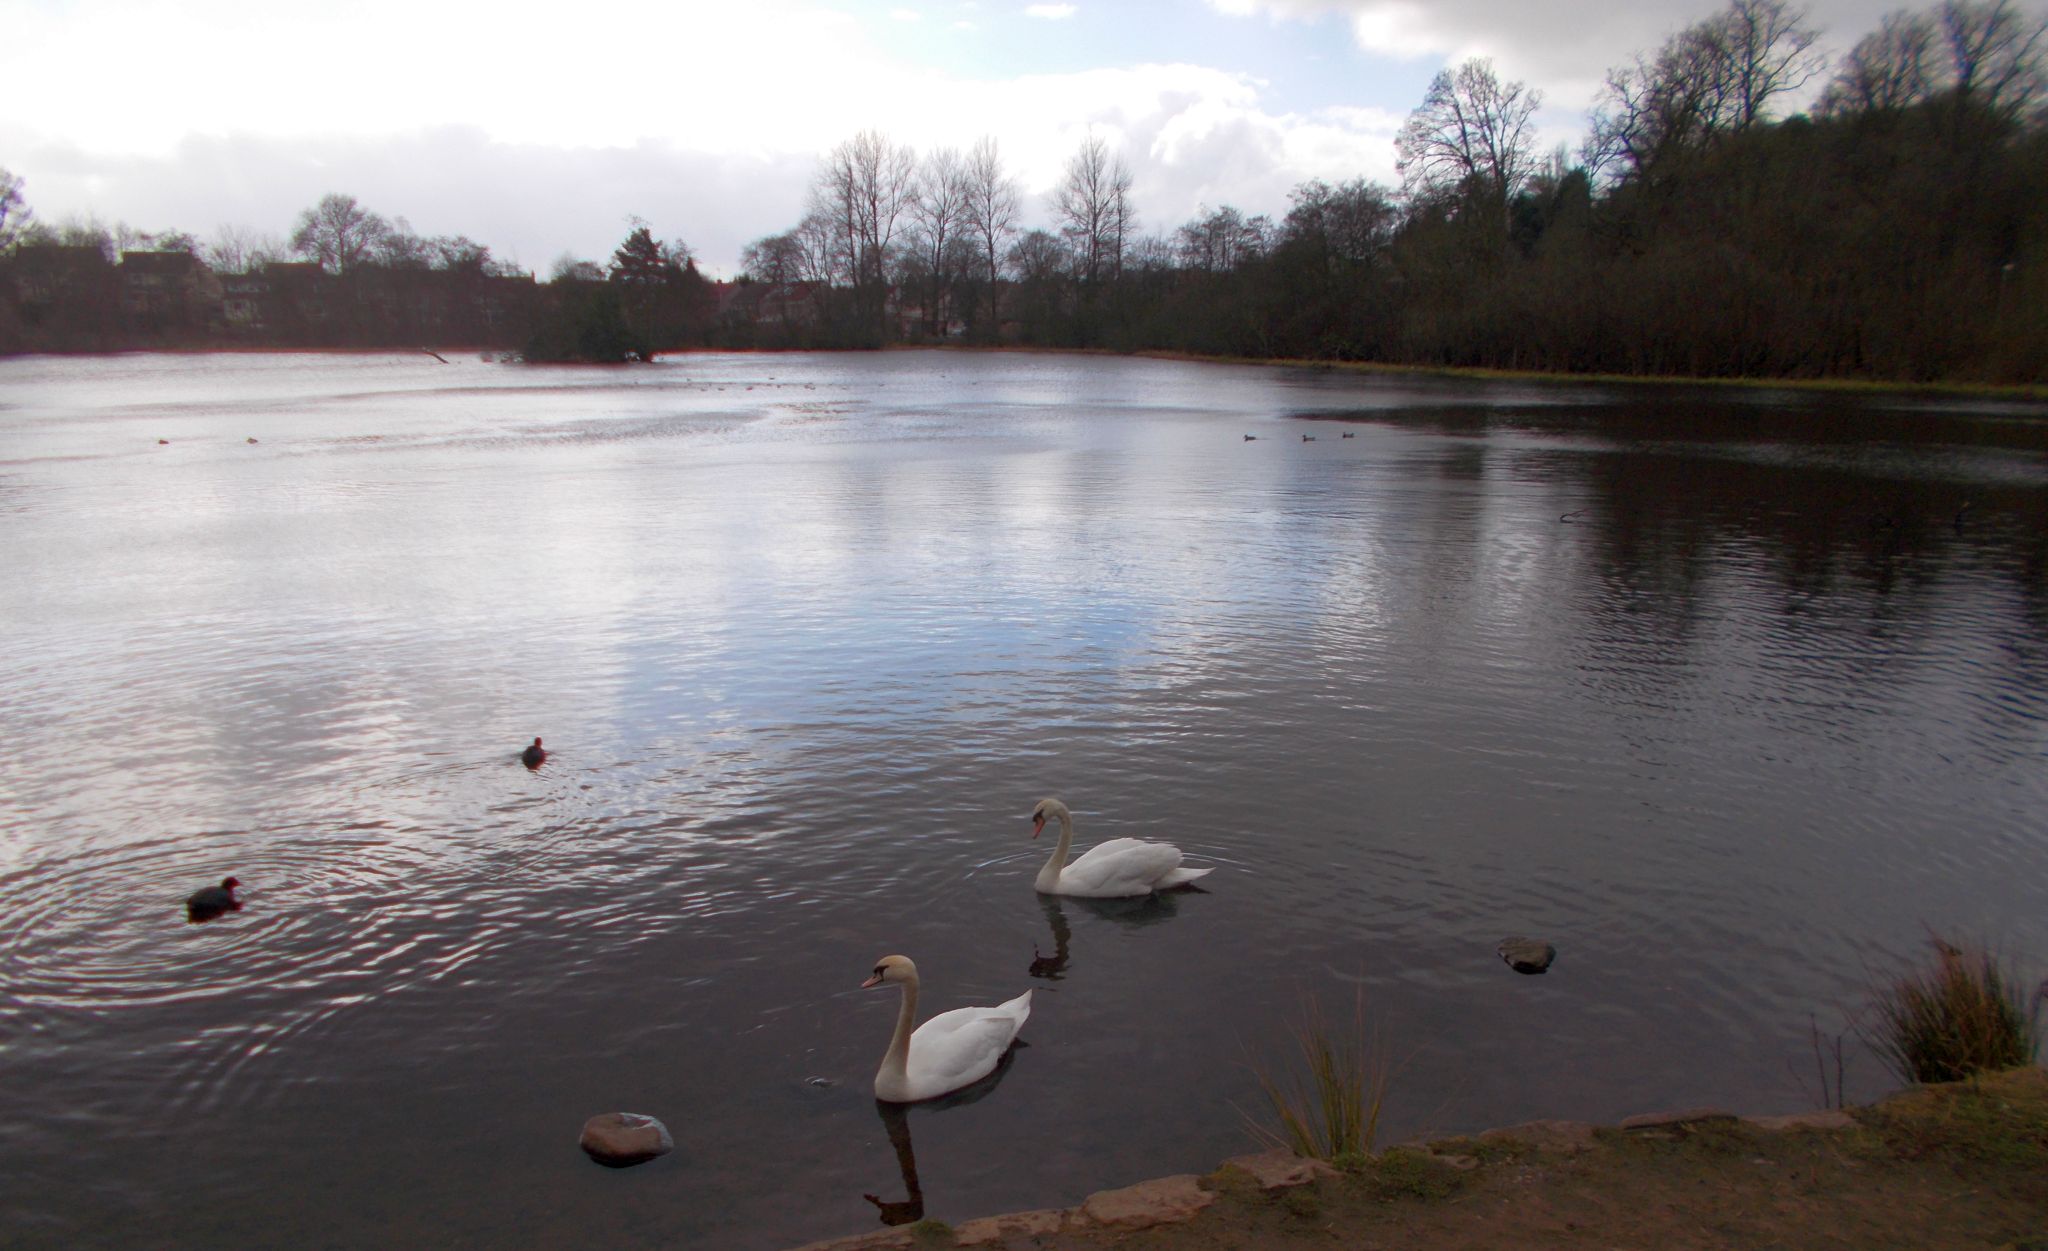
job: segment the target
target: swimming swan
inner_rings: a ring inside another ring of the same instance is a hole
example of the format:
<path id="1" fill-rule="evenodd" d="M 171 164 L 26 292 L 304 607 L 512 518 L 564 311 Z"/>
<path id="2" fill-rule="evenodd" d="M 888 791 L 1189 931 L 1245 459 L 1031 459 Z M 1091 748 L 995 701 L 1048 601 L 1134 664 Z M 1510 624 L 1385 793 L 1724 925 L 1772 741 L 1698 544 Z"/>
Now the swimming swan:
<path id="1" fill-rule="evenodd" d="M 1050 817 L 1059 821 L 1060 833 L 1055 849 L 1035 879 L 1035 888 L 1039 893 L 1098 898 L 1132 897 L 1190 883 L 1214 870 L 1181 868 L 1182 852 L 1172 845 L 1127 838 L 1113 839 L 1096 845 L 1071 864 L 1066 863 L 1073 835 L 1070 811 L 1058 798 L 1043 799 L 1032 812 L 1034 840 Z"/>
<path id="2" fill-rule="evenodd" d="M 968 1086 L 993 1071 L 1028 1017 L 1032 991 L 997 1006 L 959 1008 L 936 1015 L 912 1032 L 920 984 L 914 963 L 902 954 L 881 957 L 861 988 L 893 983 L 902 986 L 901 1005 L 895 1031 L 876 1076 L 874 1088 L 877 1099 L 895 1104 L 922 1101 Z"/>

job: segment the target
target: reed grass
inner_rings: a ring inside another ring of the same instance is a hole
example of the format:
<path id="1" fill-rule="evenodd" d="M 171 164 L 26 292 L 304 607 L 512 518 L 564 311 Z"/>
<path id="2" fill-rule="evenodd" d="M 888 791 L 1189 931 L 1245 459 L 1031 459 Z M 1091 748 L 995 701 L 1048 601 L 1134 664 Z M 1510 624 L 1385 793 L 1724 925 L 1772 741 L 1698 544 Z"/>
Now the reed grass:
<path id="1" fill-rule="evenodd" d="M 1905 1083 L 1954 1082 L 1980 1073 L 2030 1065 L 2038 1051 L 2043 990 L 2037 988 L 2029 998 L 2012 974 L 1984 947 L 1962 947 L 1937 937 L 1930 939 L 1937 955 L 1933 964 L 1906 974 L 1878 992 L 1870 1040 L 1874 1049 Z"/>
<path id="2" fill-rule="evenodd" d="M 1392 1069 L 1376 1034 L 1368 1030 L 1362 993 L 1356 998 L 1348 1028 L 1332 1025 L 1313 996 L 1306 1000 L 1302 1016 L 1289 1029 L 1292 1046 L 1278 1068 L 1254 1061 L 1253 1070 L 1269 1106 L 1271 1121 L 1247 1118 L 1255 1134 L 1269 1145 L 1286 1148 L 1301 1156 L 1337 1162 L 1348 1157 L 1361 1161 L 1372 1152 Z"/>

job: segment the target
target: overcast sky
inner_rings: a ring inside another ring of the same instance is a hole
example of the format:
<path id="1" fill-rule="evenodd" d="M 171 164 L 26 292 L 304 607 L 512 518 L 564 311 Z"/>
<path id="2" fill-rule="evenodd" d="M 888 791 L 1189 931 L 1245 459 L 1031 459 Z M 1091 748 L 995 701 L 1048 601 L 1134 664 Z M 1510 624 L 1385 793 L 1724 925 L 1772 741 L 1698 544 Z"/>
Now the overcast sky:
<path id="1" fill-rule="evenodd" d="M 1604 71 L 1718 9 L 1717 0 L 1154 0 L 1141 3 L 887 0 L 581 0 L 573 4 L 492 0 L 0 0 L 0 164 L 26 180 L 26 200 L 45 221 L 88 213 L 144 229 L 182 228 L 206 241 L 224 224 L 285 236 L 299 211 L 337 190 L 423 234 L 465 234 L 542 274 L 563 252 L 604 260 L 637 215 L 694 247 L 708 273 L 730 276 L 745 243 L 794 224 L 820 153 L 864 127 L 924 150 L 993 135 L 1026 188 L 1028 223 L 1045 224 L 1044 198 L 1065 158 L 1092 127 L 1131 162 L 1143 228 L 1168 231 L 1208 204 L 1283 215 L 1289 188 L 1309 178 L 1395 180 L 1392 137 L 1440 67 L 1480 54 L 1544 93 L 1544 143 L 1577 142 Z M 1812 0 L 1806 8 L 1833 58 L 1899 5 L 1892 0 Z"/>

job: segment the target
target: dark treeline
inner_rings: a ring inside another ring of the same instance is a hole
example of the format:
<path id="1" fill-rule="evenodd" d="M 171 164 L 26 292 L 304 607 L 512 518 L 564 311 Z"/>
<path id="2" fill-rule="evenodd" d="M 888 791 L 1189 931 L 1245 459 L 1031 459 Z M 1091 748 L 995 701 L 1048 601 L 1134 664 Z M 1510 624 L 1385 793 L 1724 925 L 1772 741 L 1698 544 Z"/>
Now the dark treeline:
<path id="1" fill-rule="evenodd" d="M 1775 107 L 1826 74 L 1804 13 L 1779 0 L 1738 0 L 1610 74 L 1580 151 L 1534 152 L 1529 132 L 1541 95 L 1477 59 L 1441 73 L 1399 135 L 1400 189 L 1359 181 L 1300 185 L 1282 221 L 1217 207 L 1165 235 L 1139 233 L 1127 166 L 1097 137 L 1083 143 L 1050 201 L 1055 231 L 1018 228 L 1018 193 L 986 140 L 967 158 L 942 150 L 923 159 L 866 132 L 826 156 L 801 223 L 748 247 L 746 274 L 773 292 L 776 315 L 748 325 L 757 342 L 833 346 L 936 339 L 1555 371 L 1675 375 L 2048 381 L 2048 129 L 2044 129 L 2043 25 L 2005 0 L 1951 0 L 1928 12 L 1898 11 L 1835 65 L 1810 113 L 1778 120 Z"/>
<path id="2" fill-rule="evenodd" d="M 0 173 L 0 352 L 245 342 L 279 346 L 467 344 L 523 349 L 530 359 L 636 360 L 681 347 L 870 347 L 899 342 L 997 343 L 1622 374 L 2048 381 L 2048 24 L 2004 0 L 1957 0 L 1891 15 L 1832 68 L 1821 63 L 1805 13 L 1782 0 L 1736 0 L 1609 74 L 1580 149 L 1537 153 L 1530 132 L 1541 94 L 1475 59 L 1440 73 L 1397 137 L 1399 188 L 1359 180 L 1302 184 L 1280 221 L 1219 206 L 1166 233 L 1141 232 L 1129 165 L 1099 136 L 1082 143 L 1047 202 L 1052 229 L 1024 227 L 1022 194 L 993 141 L 923 154 L 864 131 L 824 156 L 799 223 L 748 245 L 738 282 L 708 283 L 681 241 L 663 243 L 638 219 L 607 265 L 564 257 L 544 284 L 463 237 L 424 239 L 338 195 L 305 212 L 287 244 L 225 230 L 215 242 L 32 219 L 18 180 Z M 1779 116 L 1819 84 L 1808 113 Z"/>

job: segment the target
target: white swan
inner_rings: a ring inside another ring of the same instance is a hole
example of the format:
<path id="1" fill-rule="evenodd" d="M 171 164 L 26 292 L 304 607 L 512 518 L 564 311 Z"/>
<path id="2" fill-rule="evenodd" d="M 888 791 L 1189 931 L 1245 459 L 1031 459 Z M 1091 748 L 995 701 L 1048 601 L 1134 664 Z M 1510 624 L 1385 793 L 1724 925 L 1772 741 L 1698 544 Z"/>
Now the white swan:
<path id="1" fill-rule="evenodd" d="M 930 1099 L 972 1084 L 993 1071 L 1029 1016 L 1032 991 L 996 1006 L 959 1008 L 936 1015 L 912 1032 L 920 983 L 914 962 L 900 954 L 881 957 L 861 988 L 894 983 L 902 986 L 901 1004 L 896 1029 L 875 1078 L 875 1097 L 886 1102 L 907 1103 Z"/>
<path id="2" fill-rule="evenodd" d="M 1061 828 L 1057 845 L 1035 880 L 1035 888 L 1039 893 L 1098 898 L 1131 897 L 1190 883 L 1214 870 L 1181 868 L 1182 852 L 1172 845 L 1127 838 L 1113 839 L 1096 845 L 1071 864 L 1066 863 L 1074 832 L 1069 809 L 1055 797 L 1039 802 L 1032 814 L 1034 839 L 1039 836 L 1047 819 L 1057 819 Z"/>

